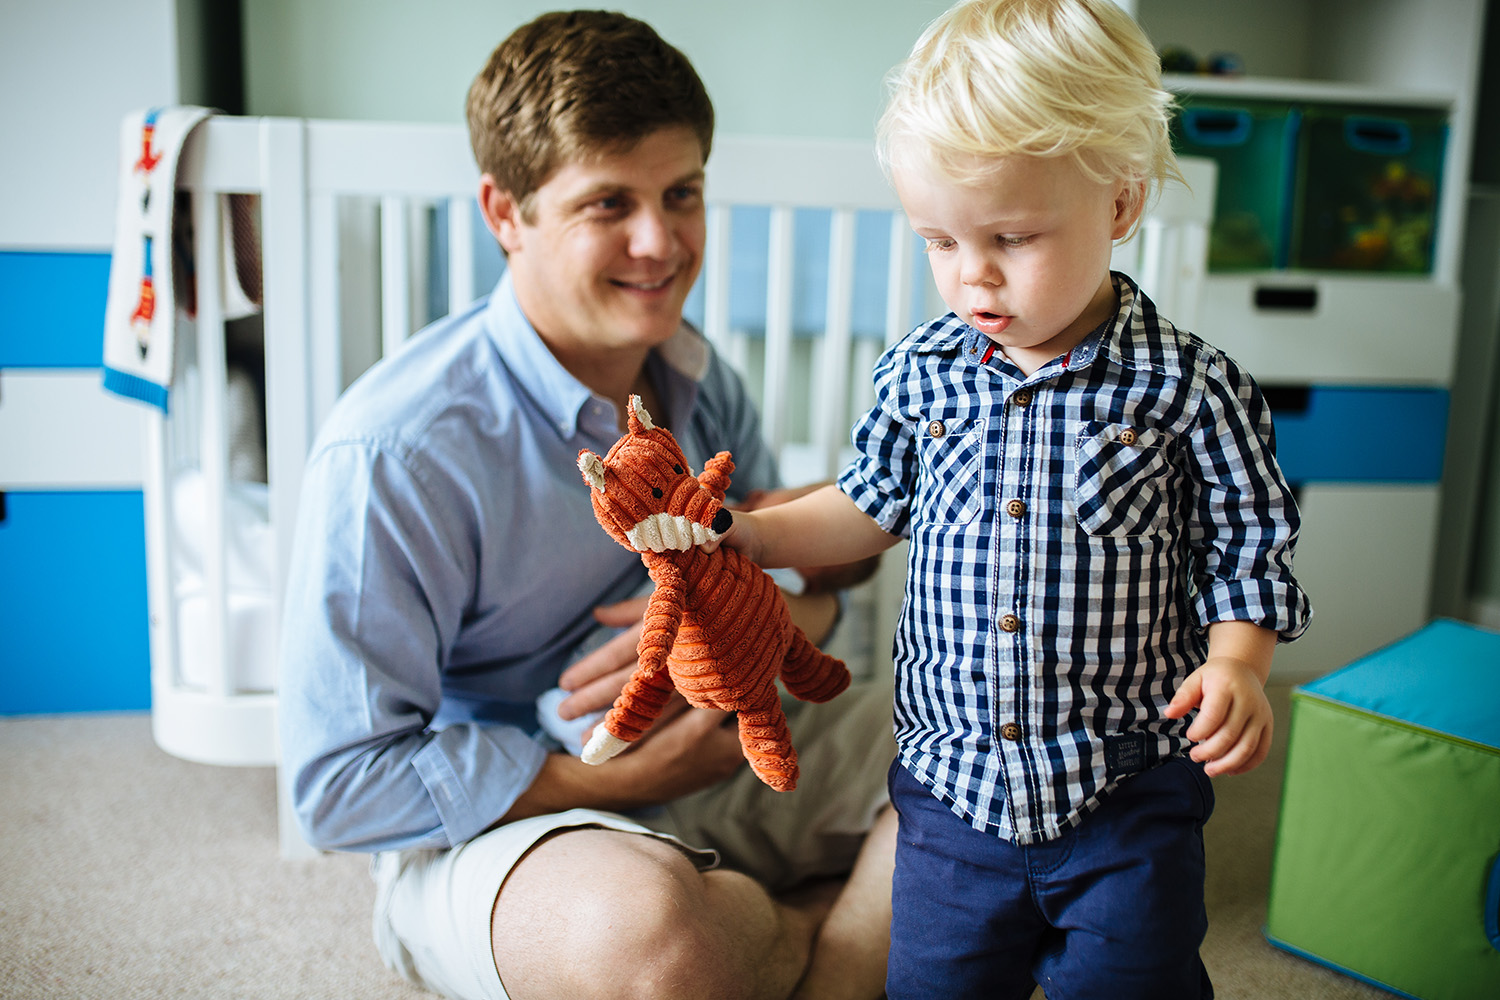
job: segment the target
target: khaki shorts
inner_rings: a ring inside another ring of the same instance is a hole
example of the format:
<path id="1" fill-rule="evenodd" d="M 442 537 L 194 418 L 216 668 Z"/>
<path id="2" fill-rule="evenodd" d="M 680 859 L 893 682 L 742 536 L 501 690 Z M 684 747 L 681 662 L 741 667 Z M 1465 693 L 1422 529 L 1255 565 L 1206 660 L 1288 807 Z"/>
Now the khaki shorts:
<path id="1" fill-rule="evenodd" d="M 791 701 L 787 706 L 800 767 L 799 787 L 791 793 L 775 793 L 744 767 L 732 779 L 647 814 L 633 817 L 582 809 L 532 818 L 503 826 L 450 850 L 415 850 L 377 854 L 371 862 L 377 893 L 373 924 L 376 944 L 386 965 L 413 982 L 445 996 L 467 1000 L 507 1000 L 493 960 L 490 919 L 496 897 L 508 873 L 533 845 L 551 832 L 572 828 L 599 827 L 659 837 L 678 846 L 703 870 L 721 865 L 751 874 L 774 892 L 814 877 L 847 873 L 871 824 L 888 801 L 886 774 L 894 753 L 890 683 L 878 681 L 856 685 L 827 704 L 814 705 Z"/>

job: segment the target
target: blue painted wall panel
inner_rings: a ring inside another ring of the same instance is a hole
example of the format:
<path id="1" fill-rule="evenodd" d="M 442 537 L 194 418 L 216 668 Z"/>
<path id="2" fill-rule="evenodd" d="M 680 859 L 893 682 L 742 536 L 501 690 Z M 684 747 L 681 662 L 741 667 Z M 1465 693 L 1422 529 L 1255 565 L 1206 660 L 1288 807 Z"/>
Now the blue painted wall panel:
<path id="1" fill-rule="evenodd" d="M 0 715 L 147 710 L 150 704 L 148 615 L 142 494 L 138 491 L 106 492 L 46 492 L 17 491 L 4 494 L 4 518 L 0 522 Z"/>
<path id="2" fill-rule="evenodd" d="M 35 252 L 0 251 L 0 367 L 100 367 L 102 363 L 103 331 L 110 259 L 109 253 Z"/>

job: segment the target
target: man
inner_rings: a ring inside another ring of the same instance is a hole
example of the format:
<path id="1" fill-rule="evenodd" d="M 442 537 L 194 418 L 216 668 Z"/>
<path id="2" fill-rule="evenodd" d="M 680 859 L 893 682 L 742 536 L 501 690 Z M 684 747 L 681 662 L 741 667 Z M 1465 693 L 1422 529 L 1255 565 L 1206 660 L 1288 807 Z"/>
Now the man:
<path id="1" fill-rule="evenodd" d="M 641 562 L 598 529 L 575 458 L 582 447 L 602 453 L 622 432 L 627 396 L 638 393 L 654 417 L 674 432 L 695 469 L 720 448 L 736 459 L 732 498 L 775 486 L 773 463 L 759 437 L 759 422 L 739 380 L 680 318 L 704 243 L 703 168 L 712 140 L 713 108 L 689 62 L 643 23 L 612 13 L 546 14 L 503 41 L 473 84 L 467 105 L 484 217 L 508 258 L 507 272 L 490 299 L 430 327 L 348 389 L 310 454 L 284 617 L 281 693 L 282 742 L 302 829 L 316 847 L 374 852 L 376 942 L 387 965 L 449 997 L 875 998 L 883 987 L 894 827 L 883 782 L 892 756 L 889 690 L 855 687 L 824 706 L 794 706 L 792 725 L 804 775 L 795 793 L 769 791 L 745 768 L 734 729 L 718 714 L 676 705 L 633 750 L 598 768 L 585 765 L 539 731 L 537 697 L 557 685 L 570 692 L 557 714 L 570 721 L 608 706 L 634 665 L 646 577 Z M 833 624 L 837 600 L 827 593 L 791 597 L 794 617 L 815 639 Z"/>

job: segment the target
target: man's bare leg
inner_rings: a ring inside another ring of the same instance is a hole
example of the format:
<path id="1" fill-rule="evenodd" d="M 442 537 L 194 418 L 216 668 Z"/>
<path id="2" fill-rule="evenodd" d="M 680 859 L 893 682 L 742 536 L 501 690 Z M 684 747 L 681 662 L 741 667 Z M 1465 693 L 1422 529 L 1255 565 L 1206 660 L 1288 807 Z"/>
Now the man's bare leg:
<path id="1" fill-rule="evenodd" d="M 876 819 L 847 880 L 818 928 L 807 972 L 792 996 L 796 1000 L 870 1000 L 884 995 L 891 915 L 891 891 L 898 818 L 894 809 L 887 806 Z"/>
<path id="2" fill-rule="evenodd" d="M 646 836 L 595 829 L 565 831 L 542 841 L 512 870 L 497 899 L 492 916 L 492 945 L 498 972 L 512 1000 L 702 1000 L 786 1000 L 808 968 L 822 907 L 786 906 L 776 902 L 754 879 L 726 870 L 699 872 L 684 854 L 668 843 Z"/>

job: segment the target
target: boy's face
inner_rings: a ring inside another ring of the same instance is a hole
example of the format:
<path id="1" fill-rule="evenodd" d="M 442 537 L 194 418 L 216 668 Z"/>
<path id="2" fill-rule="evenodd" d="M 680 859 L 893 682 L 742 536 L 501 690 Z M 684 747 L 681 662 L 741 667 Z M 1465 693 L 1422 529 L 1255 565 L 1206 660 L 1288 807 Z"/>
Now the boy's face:
<path id="1" fill-rule="evenodd" d="M 1136 216 L 1125 183 L 1105 184 L 1092 180 L 1068 157 L 1009 156 L 997 161 L 994 169 L 979 183 L 961 183 L 919 167 L 898 168 L 893 172 L 894 184 L 913 229 L 923 238 L 937 287 L 948 306 L 963 320 L 1001 346 L 1008 358 L 1028 374 L 1072 348 L 1108 317 L 1116 302 L 1108 273 L 1113 242 L 1127 234 Z"/>
<path id="2" fill-rule="evenodd" d="M 533 194 L 527 214 L 506 193 L 481 187 L 487 218 L 508 255 L 508 264 L 522 309 L 549 346 L 561 356 L 582 352 L 651 347 L 668 339 L 679 329 L 684 302 L 699 272 L 705 238 L 704 159 L 699 142 L 690 129 L 673 127 L 653 132 L 627 151 L 609 153 L 560 167 Z"/>

